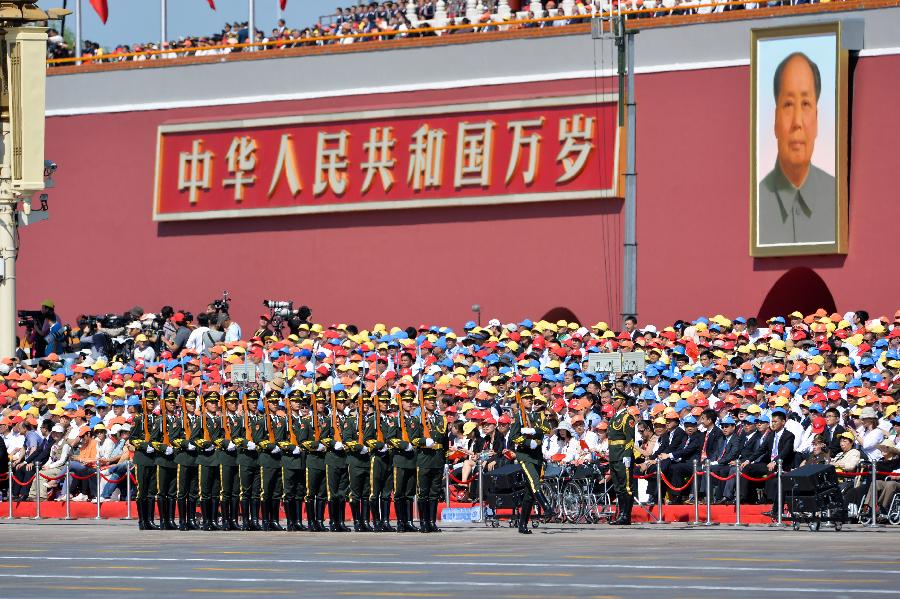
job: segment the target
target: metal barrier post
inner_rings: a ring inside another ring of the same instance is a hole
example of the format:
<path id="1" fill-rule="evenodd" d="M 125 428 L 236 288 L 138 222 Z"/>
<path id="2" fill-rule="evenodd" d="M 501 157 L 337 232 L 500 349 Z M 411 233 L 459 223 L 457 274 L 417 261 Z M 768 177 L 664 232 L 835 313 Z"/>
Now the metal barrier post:
<path id="1" fill-rule="evenodd" d="M 132 520 L 131 509 L 131 463 L 126 461 L 126 506 L 127 512 L 125 517 L 121 518 L 121 520 Z"/>
<path id="2" fill-rule="evenodd" d="M 657 519 L 653 524 L 664 524 L 665 522 L 663 516 L 663 501 L 662 482 L 660 466 L 657 462 L 657 464 L 655 476 L 657 489 Z"/>
<path id="3" fill-rule="evenodd" d="M 98 455 L 98 460 L 95 467 L 96 469 L 96 500 L 97 514 L 94 520 L 101 520 L 101 481 L 102 483 L 101 474 L 101 469 Z"/>
<path id="4" fill-rule="evenodd" d="M 704 524 L 706 526 L 712 526 L 719 524 L 711 521 L 711 477 L 710 461 L 707 459 L 704 466 L 705 474 L 706 512 L 706 520 Z"/>
<path id="5" fill-rule="evenodd" d="M 769 525 L 772 527 L 785 527 L 783 520 L 783 508 L 784 504 L 783 495 L 783 484 L 782 480 L 783 468 L 783 464 L 782 459 L 778 458 L 777 463 L 777 506 L 773 504 L 773 513 L 776 508 L 778 510 L 776 522 Z"/>
<path id="6" fill-rule="evenodd" d="M 444 469 L 445 491 L 445 505 L 448 509 L 450 506 L 450 487 L 449 466 L 445 463 Z"/>
<path id="7" fill-rule="evenodd" d="M 699 482 L 697 477 L 698 473 L 698 464 L 696 459 L 692 461 L 693 471 L 693 483 L 692 487 L 693 491 L 694 505 L 694 519 L 691 524 L 695 525 L 700 524 L 699 517 Z"/>
<path id="8" fill-rule="evenodd" d="M 870 503 L 871 521 L 868 526 L 868 528 L 879 528 L 878 519 L 877 485 L 877 465 L 873 460 L 872 467 L 872 475 L 870 494 Z"/>
<path id="9" fill-rule="evenodd" d="M 478 462 L 478 495 L 479 517 L 477 522 L 485 522 L 484 511 L 484 502 L 483 491 L 484 487 L 483 480 L 483 464 L 480 459 Z"/>
<path id="10" fill-rule="evenodd" d="M 741 493 L 740 489 L 742 472 L 741 471 L 741 463 L 739 459 L 737 460 L 736 481 L 735 506 L 736 516 L 736 520 L 734 524 L 735 527 L 748 526 L 741 523 Z"/>
<path id="11" fill-rule="evenodd" d="M 36 470 L 34 477 L 35 490 L 36 498 L 36 515 L 30 519 L 35 520 L 41 520 L 41 506 L 40 495 L 41 491 L 40 484 L 41 477 L 39 472 Z"/>
<path id="12" fill-rule="evenodd" d="M 8 486 L 8 501 L 9 503 L 7 520 L 14 520 L 13 509 L 13 489 L 12 470 L 11 466 L 8 466 L 7 474 Z"/>
<path id="13" fill-rule="evenodd" d="M 70 500 L 71 494 L 67 492 L 65 498 L 65 506 L 66 514 L 63 520 L 72 520 L 75 519 L 71 517 L 70 506 Z M 70 472 L 69 471 L 70 466 L 68 462 L 66 462 L 65 469 L 65 480 L 68 480 Z"/>

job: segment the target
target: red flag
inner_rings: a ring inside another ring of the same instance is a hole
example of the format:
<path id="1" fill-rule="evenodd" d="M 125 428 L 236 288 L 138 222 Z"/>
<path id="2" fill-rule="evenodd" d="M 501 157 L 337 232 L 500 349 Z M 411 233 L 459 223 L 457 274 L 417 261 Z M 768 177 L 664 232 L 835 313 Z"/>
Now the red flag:
<path id="1" fill-rule="evenodd" d="M 214 0 L 208 0 L 209 5 L 212 10 L 216 10 Z"/>
<path id="2" fill-rule="evenodd" d="M 108 17 L 108 9 L 107 0 L 90 0 L 91 4 L 103 23 L 106 24 Z"/>
<path id="3" fill-rule="evenodd" d="M 281 10 L 285 10 L 286 8 L 287 0 L 280 0 L 280 6 Z"/>

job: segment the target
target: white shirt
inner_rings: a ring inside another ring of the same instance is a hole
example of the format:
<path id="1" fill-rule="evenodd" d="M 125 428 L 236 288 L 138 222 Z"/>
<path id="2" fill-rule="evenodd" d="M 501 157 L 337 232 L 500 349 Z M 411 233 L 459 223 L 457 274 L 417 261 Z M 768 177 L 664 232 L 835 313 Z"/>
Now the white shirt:
<path id="1" fill-rule="evenodd" d="M 241 339 L 242 333 L 240 326 L 234 321 L 231 321 L 231 323 L 225 331 L 225 335 L 224 342 L 227 343 L 239 341 Z"/>
<path id="2" fill-rule="evenodd" d="M 794 451 L 800 451 L 801 444 L 803 443 L 804 429 L 801 423 L 788 417 L 785 423 L 784 429 L 786 429 L 794 435 Z"/>
<path id="3" fill-rule="evenodd" d="M 153 347 L 148 345 L 148 346 L 142 349 L 135 346 L 133 354 L 135 360 L 142 360 L 146 362 L 150 362 L 154 361 L 156 356 L 155 351 Z"/>
<path id="4" fill-rule="evenodd" d="M 863 436 L 861 445 L 863 450 L 870 460 L 878 460 L 882 458 L 882 452 L 876 448 L 882 441 L 884 438 L 884 431 L 876 427 Z"/>
<path id="5" fill-rule="evenodd" d="M 204 334 L 210 330 L 208 327 L 198 327 L 191 332 L 189 337 L 185 344 L 185 348 L 198 352 L 203 352 L 204 346 L 202 338 Z"/>

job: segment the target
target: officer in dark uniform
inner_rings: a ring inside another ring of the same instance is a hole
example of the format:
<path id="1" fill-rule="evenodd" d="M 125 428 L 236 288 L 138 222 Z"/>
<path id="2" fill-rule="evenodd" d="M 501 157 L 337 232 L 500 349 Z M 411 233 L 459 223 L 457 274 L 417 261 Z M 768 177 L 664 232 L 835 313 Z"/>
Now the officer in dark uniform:
<path id="1" fill-rule="evenodd" d="M 246 415 L 243 415 L 239 427 L 233 430 L 233 436 L 236 435 L 235 442 L 239 449 L 237 460 L 239 470 L 240 490 L 240 499 L 242 515 L 242 530 L 249 530 L 258 531 L 262 530 L 259 521 L 260 474 L 258 442 L 262 440 L 262 418 L 258 412 L 259 391 L 247 391 L 246 398 Z"/>
<path id="2" fill-rule="evenodd" d="M 214 389 L 206 392 L 203 398 L 205 415 L 201 416 L 200 433 L 194 442 L 199 449 L 196 460 L 199 470 L 198 475 L 199 479 L 201 522 L 200 529 L 204 531 L 219 530 L 215 523 L 214 498 L 219 497 L 220 475 L 220 469 L 215 440 L 221 436 L 221 421 L 216 415 L 219 406 L 220 396 Z"/>
<path id="3" fill-rule="evenodd" d="M 222 522 L 222 530 L 240 530 L 241 526 L 237 523 L 240 504 L 240 483 L 238 460 L 239 448 L 233 441 L 236 431 L 239 436 L 243 426 L 242 419 L 238 412 L 238 408 L 240 401 L 240 394 L 233 389 L 226 392 L 224 396 L 225 409 L 219 420 L 220 427 L 217 431 L 216 440 L 216 450 L 219 466 L 219 477 L 221 484 L 220 499 L 223 513 Z"/>
<path id="4" fill-rule="evenodd" d="M 286 530 L 291 531 L 301 531 L 306 530 L 302 523 L 302 507 L 306 492 L 305 483 L 305 455 L 301 448 L 303 443 L 310 438 L 308 423 L 302 417 L 300 412 L 302 404 L 306 401 L 303 393 L 299 388 L 289 392 L 288 400 L 289 410 L 286 425 L 287 431 L 287 440 L 281 443 L 282 453 L 282 484 L 284 491 L 284 506 L 286 517 Z M 290 432 L 293 431 L 293 439 Z"/>
<path id="5" fill-rule="evenodd" d="M 374 410 L 371 396 L 366 396 L 363 390 L 359 390 L 363 397 L 363 414 L 359 413 L 359 399 L 350 402 L 351 414 L 345 421 L 343 435 L 347 449 L 347 461 L 350 505 L 353 522 L 353 531 L 358 532 L 372 532 L 372 528 L 368 524 L 370 512 L 370 469 L 371 451 L 366 442 L 366 427 L 372 423 Z M 362 433 L 360 438 L 360 428 Z"/>
<path id="6" fill-rule="evenodd" d="M 615 413 L 610 420 L 608 429 L 609 451 L 609 462 L 612 481 L 617 497 L 619 514 L 616 520 L 609 522 L 613 525 L 630 525 L 633 500 L 631 488 L 631 465 L 634 458 L 635 418 L 628 410 L 626 396 L 620 392 L 614 392 L 612 398 L 612 405 Z"/>
<path id="7" fill-rule="evenodd" d="M 433 387 L 423 390 L 422 396 L 423 400 L 422 413 L 420 418 L 422 422 L 412 442 L 416 449 L 418 507 L 419 513 L 420 533 L 442 532 L 436 525 L 438 504 L 443 493 L 443 478 L 448 440 L 446 420 L 436 411 L 437 393 Z"/>
<path id="8" fill-rule="evenodd" d="M 544 436 L 550 432 L 541 412 L 532 412 L 534 400 L 534 394 L 531 388 L 527 387 L 520 391 L 518 399 L 521 403 L 514 416 L 510 431 L 510 438 L 515 448 L 516 461 L 522 468 L 527 483 L 520 510 L 518 531 L 523 534 L 531 534 L 528 523 L 536 500 L 545 513 L 552 513 L 552 508 L 540 490 L 543 462 L 542 445 Z"/>
<path id="9" fill-rule="evenodd" d="M 314 391 L 313 409 L 308 422 L 309 438 L 300 444 L 306 452 L 306 506 L 308 522 L 308 527 L 311 532 L 323 532 L 327 530 L 324 526 L 324 515 L 327 493 L 326 470 L 326 454 L 327 448 L 323 441 L 331 436 L 331 425 L 329 420 L 326 416 L 327 396 L 327 391 L 320 387 Z M 316 438 L 316 420 L 318 424 L 318 438 Z"/>
<path id="10" fill-rule="evenodd" d="M 331 423 L 336 423 L 332 428 L 330 437 L 325 444 L 329 450 L 325 458 L 330 520 L 329 531 L 334 532 L 350 532 L 345 523 L 345 511 L 347 492 L 349 488 L 349 481 L 347 467 L 347 449 L 343 441 L 344 411 L 348 397 L 347 392 L 342 389 L 334 392 L 334 405 L 336 411 L 332 414 Z"/>
<path id="11" fill-rule="evenodd" d="M 197 462 L 199 451 L 194 441 L 202 436 L 200 417 L 195 416 L 197 393 L 192 390 L 185 390 L 183 394 L 182 407 L 184 411 L 181 417 L 176 419 L 176 424 L 173 439 L 173 444 L 176 450 L 175 459 L 177 466 L 176 489 L 176 495 L 179 517 L 178 529 L 182 531 L 199 529 L 196 520 L 196 509 L 198 493 L 198 467 Z M 185 419 L 188 427 L 185 431 Z"/>
<path id="12" fill-rule="evenodd" d="M 286 441 L 286 419 L 277 414 L 282 396 L 280 391 L 273 389 L 266 393 L 267 411 L 263 413 L 263 430 L 259 443 L 259 460 L 261 472 L 261 489 L 260 498 L 262 510 L 262 526 L 264 531 L 283 531 L 280 522 L 280 508 L 283 497 L 282 476 L 282 447 L 278 444 Z"/>
<path id="13" fill-rule="evenodd" d="M 175 503 L 177 492 L 177 465 L 174 458 L 175 450 L 171 444 L 174 438 L 172 433 L 177 433 L 177 418 L 175 414 L 175 408 L 178 397 L 178 391 L 170 390 L 165 393 L 163 400 L 165 406 L 161 406 L 160 416 L 156 421 L 156 425 L 153 431 L 153 437 L 157 470 L 157 504 L 160 515 L 161 529 L 166 530 L 178 530 L 174 520 Z"/>
<path id="14" fill-rule="evenodd" d="M 390 524 L 390 488 L 388 484 L 390 480 L 392 469 L 391 463 L 392 458 L 386 441 L 394 436 L 394 425 L 388 414 L 390 409 L 391 395 L 389 389 L 382 389 L 377 395 L 379 417 L 377 421 L 375 416 L 369 421 L 365 430 L 365 438 L 371 454 L 370 465 L 370 495 L 369 499 L 374 532 L 396 532 Z"/>
<path id="15" fill-rule="evenodd" d="M 153 418 L 153 402 L 157 400 L 159 396 L 155 389 L 148 389 L 144 394 L 147 412 L 145 413 L 142 405 L 135 406 L 137 412 L 132 424 L 132 428 L 129 442 L 134 449 L 133 461 L 136 467 L 136 500 L 138 515 L 139 530 L 159 530 L 154 521 L 153 493 L 156 487 L 156 474 L 155 449 L 152 444 Z"/>
<path id="16" fill-rule="evenodd" d="M 400 392 L 400 409 L 396 418 L 388 441 L 393 450 L 392 455 L 394 486 L 394 501 L 397 518 L 397 533 L 420 531 L 412 522 L 412 506 L 416 491 L 417 458 L 416 453 L 411 441 L 419 435 L 420 422 L 411 416 L 414 405 L 419 402 L 413 390 L 408 389 Z"/>

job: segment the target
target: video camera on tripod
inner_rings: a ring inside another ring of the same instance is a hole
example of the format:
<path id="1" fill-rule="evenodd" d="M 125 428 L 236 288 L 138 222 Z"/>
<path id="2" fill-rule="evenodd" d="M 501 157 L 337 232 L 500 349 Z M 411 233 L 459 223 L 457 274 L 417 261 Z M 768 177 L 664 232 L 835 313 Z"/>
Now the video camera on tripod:
<path id="1" fill-rule="evenodd" d="M 263 305 L 270 310 L 270 324 L 275 331 L 280 331 L 286 323 L 291 331 L 295 333 L 299 328 L 301 324 L 307 323 L 312 311 L 304 305 L 295 310 L 293 301 L 273 300 L 268 299 L 263 301 Z"/>
<path id="2" fill-rule="evenodd" d="M 218 298 L 211 301 L 209 305 L 214 312 L 221 313 L 228 313 L 230 309 L 230 304 L 231 298 L 230 298 L 227 290 L 223 290 L 222 294 L 222 298 Z"/>

